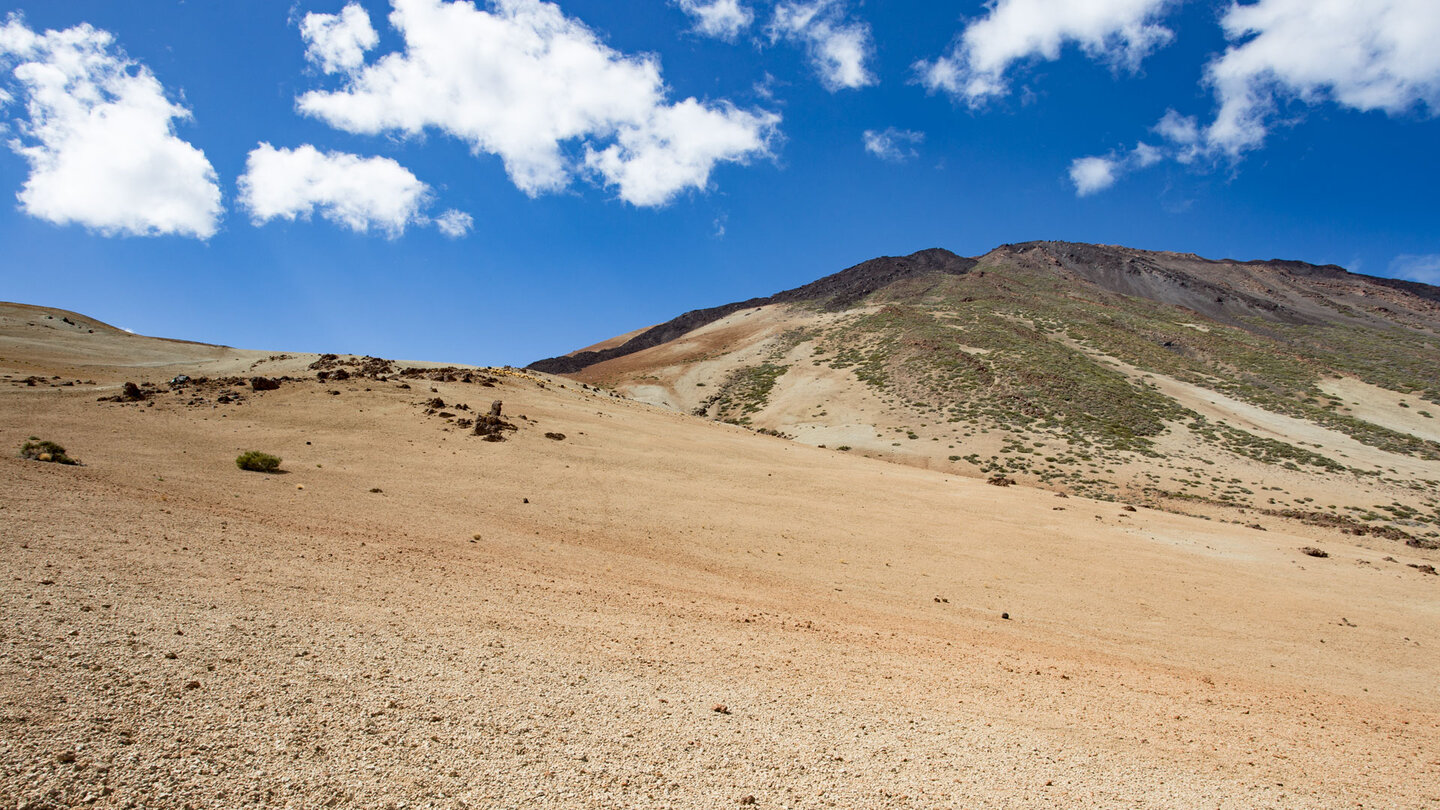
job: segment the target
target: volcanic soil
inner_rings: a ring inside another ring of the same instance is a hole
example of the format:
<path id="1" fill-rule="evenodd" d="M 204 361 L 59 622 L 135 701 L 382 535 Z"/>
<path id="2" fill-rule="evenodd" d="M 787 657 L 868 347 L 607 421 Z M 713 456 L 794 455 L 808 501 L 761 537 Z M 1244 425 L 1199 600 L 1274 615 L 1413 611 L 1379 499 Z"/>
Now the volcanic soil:
<path id="1" fill-rule="evenodd" d="M 0 630 L 0 807 L 958 807 L 1383 808 L 1440 806 L 1440 589 L 1439 552 L 1302 525 L 1257 529 L 853 457 L 615 397 L 571 380 L 535 373 L 397 363 L 387 371 L 306 355 L 245 351 L 133 336 L 73 313 L 3 304 L 0 322 Z M 461 426 L 498 400 L 514 430 L 489 443 Z M 18 456 L 28 436 L 59 442 L 81 465 L 46 463 Z M 280 473 L 243 472 L 234 459 L 248 449 L 282 456 Z M 124 382 L 136 382 L 144 398 L 123 402 Z M 253 376 L 281 381 L 275 390 L 255 390 Z"/>

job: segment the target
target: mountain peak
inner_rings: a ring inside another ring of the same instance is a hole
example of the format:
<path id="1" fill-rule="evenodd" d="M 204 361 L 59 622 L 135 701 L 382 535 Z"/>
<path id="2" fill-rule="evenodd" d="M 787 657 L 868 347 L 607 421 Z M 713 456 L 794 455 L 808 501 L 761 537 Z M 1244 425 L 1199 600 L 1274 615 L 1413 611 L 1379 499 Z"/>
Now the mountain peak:
<path id="1" fill-rule="evenodd" d="M 963 257 L 943 248 L 929 248 L 902 257 L 881 257 L 864 262 L 805 285 L 762 298 L 754 298 L 721 306 L 690 311 L 672 320 L 644 331 L 620 345 L 597 351 L 586 351 L 540 360 L 530 364 L 527 368 L 548 373 L 565 374 L 574 373 L 595 364 L 627 355 L 665 343 L 742 310 L 780 303 L 814 303 L 833 311 L 848 309 L 871 294 L 900 281 L 916 277 L 963 274 L 976 265 L 976 260 Z"/>

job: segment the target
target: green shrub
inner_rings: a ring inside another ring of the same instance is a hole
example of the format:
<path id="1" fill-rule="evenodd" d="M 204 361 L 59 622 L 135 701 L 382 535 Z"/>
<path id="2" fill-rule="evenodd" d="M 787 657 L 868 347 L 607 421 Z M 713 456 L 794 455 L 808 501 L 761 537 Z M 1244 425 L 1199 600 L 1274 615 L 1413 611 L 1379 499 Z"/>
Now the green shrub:
<path id="1" fill-rule="evenodd" d="M 65 448 L 52 441 L 42 440 L 32 436 L 22 445 L 21 454 L 23 458 L 70 465 L 78 464 L 78 461 L 68 456 Z"/>
<path id="2" fill-rule="evenodd" d="M 279 457 L 258 451 L 251 450 L 240 454 L 236 459 L 237 466 L 243 470 L 269 473 L 277 471 L 282 461 Z"/>

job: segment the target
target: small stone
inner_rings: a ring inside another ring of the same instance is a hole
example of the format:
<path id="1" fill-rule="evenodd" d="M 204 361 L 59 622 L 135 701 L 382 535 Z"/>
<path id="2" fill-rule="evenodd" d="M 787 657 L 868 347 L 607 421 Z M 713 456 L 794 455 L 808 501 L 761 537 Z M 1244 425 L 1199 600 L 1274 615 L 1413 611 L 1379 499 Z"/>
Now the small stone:
<path id="1" fill-rule="evenodd" d="M 1010 614 L 1007 612 L 1002 612 L 1001 616 L 1002 620 L 1010 620 Z"/>
<path id="2" fill-rule="evenodd" d="M 726 705 L 718 703 L 712 706 L 712 712 L 727 715 L 731 713 Z"/>
<path id="3" fill-rule="evenodd" d="M 201 688 L 201 682 L 193 680 L 186 683 L 184 687 L 187 690 L 193 690 Z"/>
<path id="4" fill-rule="evenodd" d="M 77 756 L 75 752 L 66 750 L 56 755 L 56 762 L 67 764 L 76 762 Z"/>

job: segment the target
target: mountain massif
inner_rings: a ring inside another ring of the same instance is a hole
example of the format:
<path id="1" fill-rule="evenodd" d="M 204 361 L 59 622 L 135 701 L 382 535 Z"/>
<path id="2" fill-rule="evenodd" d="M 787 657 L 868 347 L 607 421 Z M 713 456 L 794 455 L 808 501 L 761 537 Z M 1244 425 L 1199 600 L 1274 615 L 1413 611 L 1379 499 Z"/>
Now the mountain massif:
<path id="1" fill-rule="evenodd" d="M 1357 533 L 1377 532 L 1418 544 L 1434 544 L 1440 524 L 1440 288 L 1292 261 L 1214 261 L 1193 255 L 1061 242 L 1005 245 L 975 259 L 938 249 L 876 259 L 777 295 L 690 312 L 664 324 L 530 367 L 615 389 L 634 398 L 796 439 L 808 444 L 966 475 L 1036 485 L 1068 493 L 1134 501 L 1248 524 L 1256 511 Z"/>
<path id="2" fill-rule="evenodd" d="M 1440 550 L 1433 549 L 1432 395 L 1418 380 L 1432 346 L 1426 290 L 1381 285 L 1325 268 L 1225 265 L 1137 252 L 1133 270 L 1084 263 L 1082 247 L 1026 246 L 970 261 L 938 251 L 861 266 L 780 301 L 693 315 L 666 340 L 582 369 L 666 408 L 545 372 L 232 348 L 135 336 L 75 312 L 0 302 L 0 491 L 0 802 L 9 807 L 470 807 L 1281 808 L 1430 807 L 1439 802 Z M 1214 313 L 1108 290 L 1125 280 Z"/>

